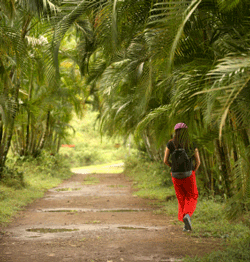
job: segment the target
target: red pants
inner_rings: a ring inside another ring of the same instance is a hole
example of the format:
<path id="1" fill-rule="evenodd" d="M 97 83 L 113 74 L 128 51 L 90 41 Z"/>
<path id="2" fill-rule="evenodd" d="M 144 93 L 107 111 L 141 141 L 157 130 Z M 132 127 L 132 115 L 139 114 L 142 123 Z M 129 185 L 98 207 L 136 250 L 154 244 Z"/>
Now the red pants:
<path id="1" fill-rule="evenodd" d="M 191 217 L 196 207 L 198 196 L 198 192 L 196 182 L 195 172 L 193 171 L 191 176 L 183 179 L 172 178 L 176 194 L 178 201 L 178 219 L 183 222 L 183 217 L 187 214 L 191 215 L 189 216 Z"/>

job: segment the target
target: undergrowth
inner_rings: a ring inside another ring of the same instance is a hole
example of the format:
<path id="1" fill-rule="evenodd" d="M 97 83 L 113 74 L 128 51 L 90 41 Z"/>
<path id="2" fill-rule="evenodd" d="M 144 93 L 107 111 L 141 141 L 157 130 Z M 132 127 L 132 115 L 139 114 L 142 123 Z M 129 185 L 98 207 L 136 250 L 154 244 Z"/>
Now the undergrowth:
<path id="1" fill-rule="evenodd" d="M 189 233 L 192 238 L 213 238 L 222 239 L 222 243 L 226 243 L 228 247 L 223 251 L 218 251 L 203 258 L 184 258 L 186 262 L 196 261 L 202 262 L 223 261 L 227 262 L 234 261 L 250 261 L 250 226 L 250 214 L 248 213 L 236 220 L 229 220 L 225 214 L 226 203 L 220 198 L 208 198 L 199 183 L 197 183 L 200 196 L 198 199 L 197 207 L 192 217 L 193 232 Z M 177 220 L 178 209 L 178 205 L 173 186 L 169 168 L 162 163 L 152 162 L 142 157 L 135 156 L 128 158 L 125 162 L 125 174 L 130 177 L 134 182 L 135 194 L 144 198 L 155 199 L 160 200 L 155 204 L 159 206 L 157 213 L 164 213 L 177 219 L 172 223 L 179 225 L 181 231 L 183 226 L 181 222 Z"/>
<path id="2" fill-rule="evenodd" d="M 15 158 L 8 158 L 2 179 L 0 181 L 0 225 L 4 226 L 8 222 L 9 222 L 15 213 L 23 207 L 35 199 L 42 197 L 47 190 L 56 186 L 66 179 L 72 176 L 68 163 L 59 155 L 53 156 L 49 154 L 44 154 L 35 159 L 27 157 Z"/>
<path id="3" fill-rule="evenodd" d="M 193 258 L 188 257 L 183 260 L 183 262 L 212 262 L 216 261 L 221 262 L 246 262 L 250 261 L 250 237 L 249 235 L 245 237 L 245 238 L 232 241 L 231 245 L 224 250 L 222 251 L 216 251 L 211 253 L 206 256 L 201 258 L 197 257 Z"/>
<path id="4" fill-rule="evenodd" d="M 133 179 L 134 188 L 138 189 L 135 194 L 136 195 L 145 198 L 162 200 L 166 200 L 167 197 L 175 195 L 174 189 L 171 178 L 168 173 L 164 165 L 160 163 L 148 161 L 144 159 L 139 159 L 135 157 L 131 157 L 126 159 L 125 164 L 125 174 Z"/>

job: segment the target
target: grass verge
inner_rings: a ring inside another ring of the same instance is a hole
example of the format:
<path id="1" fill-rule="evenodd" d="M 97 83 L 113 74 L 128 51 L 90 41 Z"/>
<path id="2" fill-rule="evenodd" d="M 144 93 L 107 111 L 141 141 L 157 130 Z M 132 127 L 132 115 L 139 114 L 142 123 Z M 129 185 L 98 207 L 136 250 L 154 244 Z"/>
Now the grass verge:
<path id="1" fill-rule="evenodd" d="M 69 167 L 61 156 L 44 155 L 35 159 L 24 158 L 22 159 L 9 159 L 7 164 L 8 168 L 5 175 L 4 179 L 1 180 L 0 185 L 0 226 L 2 227 L 6 225 L 16 213 L 19 210 L 36 199 L 42 197 L 47 190 L 56 186 L 62 182 L 63 180 L 71 177 L 73 173 L 71 172 Z"/>
<path id="2" fill-rule="evenodd" d="M 166 168 L 161 163 L 149 162 L 140 160 L 132 157 L 127 159 L 125 162 L 125 174 L 133 180 L 133 184 L 135 189 L 137 189 L 134 194 L 143 198 L 156 199 L 164 201 L 170 197 L 175 197 L 175 193 L 171 178 L 168 174 Z"/>
<path id="3" fill-rule="evenodd" d="M 189 234 L 194 238 L 218 238 L 223 240 L 222 242 L 226 244 L 224 251 L 218 251 L 203 258 L 192 258 L 188 257 L 183 260 L 187 262 L 196 261 L 202 262 L 223 261 L 227 262 L 234 261 L 250 261 L 250 218 L 249 213 L 242 217 L 236 221 L 229 221 L 225 215 L 225 203 L 200 197 L 198 201 L 196 210 L 192 217 L 193 231 Z M 136 158 L 130 158 L 125 161 L 125 174 L 130 177 L 134 182 L 134 187 L 137 189 L 135 194 L 140 197 L 160 200 L 155 204 L 159 205 L 158 213 L 165 213 L 177 219 L 172 223 L 180 225 L 180 230 L 182 230 L 183 224 L 177 220 L 178 207 L 178 203 L 176 199 L 174 190 L 171 179 L 170 173 L 166 167 L 162 164 L 147 161 Z M 202 188 L 198 188 L 198 191 L 202 192 Z"/>

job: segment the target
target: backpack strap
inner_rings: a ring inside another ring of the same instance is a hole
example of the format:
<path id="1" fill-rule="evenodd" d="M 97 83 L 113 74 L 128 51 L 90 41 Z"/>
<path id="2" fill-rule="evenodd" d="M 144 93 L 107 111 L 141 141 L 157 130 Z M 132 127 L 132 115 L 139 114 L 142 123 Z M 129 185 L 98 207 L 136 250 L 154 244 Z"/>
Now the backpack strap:
<path id="1" fill-rule="evenodd" d="M 173 152 L 172 150 L 171 155 L 174 151 L 175 150 L 177 149 L 173 139 L 169 140 L 172 142 L 173 148 Z"/>

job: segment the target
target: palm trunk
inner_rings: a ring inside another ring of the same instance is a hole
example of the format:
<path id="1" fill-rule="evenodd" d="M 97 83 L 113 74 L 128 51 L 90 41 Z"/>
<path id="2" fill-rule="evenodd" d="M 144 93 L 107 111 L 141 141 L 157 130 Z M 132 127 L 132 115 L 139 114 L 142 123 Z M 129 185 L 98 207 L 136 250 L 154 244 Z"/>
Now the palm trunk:
<path id="1" fill-rule="evenodd" d="M 200 149 L 200 153 L 201 163 L 202 171 L 201 171 L 205 176 L 205 183 L 204 183 L 207 190 L 210 189 L 211 189 L 211 182 L 209 177 L 208 170 L 207 161 L 206 163 L 207 156 L 205 155 L 205 151 L 202 149 Z"/>
<path id="2" fill-rule="evenodd" d="M 46 124 L 45 131 L 43 134 L 43 136 L 40 143 L 39 148 L 41 150 L 43 149 L 47 138 L 49 133 L 49 127 L 50 115 L 50 111 L 48 111 L 47 114 Z"/>
<path id="3" fill-rule="evenodd" d="M 242 129 L 240 133 L 241 133 L 242 139 L 244 144 L 246 148 L 250 145 L 250 143 L 247 131 L 246 129 Z"/>
<path id="4" fill-rule="evenodd" d="M 31 154 L 31 148 L 30 146 L 32 137 L 31 139 L 30 135 L 30 131 L 31 127 L 30 126 L 31 118 L 31 114 L 29 108 L 28 109 L 27 114 L 27 118 L 26 135 L 26 154 Z M 30 101 L 32 97 L 33 85 L 33 75 L 32 73 L 29 89 L 28 101 Z"/>
<path id="5" fill-rule="evenodd" d="M 19 85 L 18 83 L 15 87 L 14 97 L 15 103 L 15 107 L 16 107 L 12 115 L 11 114 L 9 125 L 6 126 L 6 130 L 2 140 L 0 152 L 0 179 L 1 179 L 3 168 L 4 168 L 7 156 L 11 143 L 14 127 L 14 125 L 16 114 L 18 110 L 18 103 L 19 89 Z"/>
<path id="6" fill-rule="evenodd" d="M 143 137 L 145 148 L 146 146 L 146 150 L 150 159 L 153 159 L 153 157 L 150 146 L 150 143 L 147 135 L 144 133 Z"/>
<path id="7" fill-rule="evenodd" d="M 151 134 L 150 135 L 148 130 L 146 130 L 143 139 L 144 137 L 144 141 L 146 148 L 146 149 L 151 160 L 158 161 L 162 160 L 162 155 L 159 149 L 158 151 L 156 147 L 156 142 L 152 135 Z"/>
<path id="8" fill-rule="evenodd" d="M 25 153 L 23 154 L 27 155 L 31 153 L 29 151 L 30 137 L 30 112 L 28 111 L 27 119 L 26 132 L 26 138 L 25 149 Z"/>
<path id="9" fill-rule="evenodd" d="M 219 162 L 221 169 L 220 167 L 221 174 L 224 180 L 225 186 L 226 195 L 230 198 L 232 194 L 231 189 L 231 171 L 229 157 L 228 151 L 224 141 L 221 141 L 220 143 L 219 139 L 216 139 L 215 144 L 216 149 Z"/>
<path id="10" fill-rule="evenodd" d="M 1 120 L 0 127 L 0 145 L 2 141 L 3 131 L 3 125 Z"/>
<path id="11" fill-rule="evenodd" d="M 56 153 L 59 153 L 61 143 L 61 139 L 62 138 L 58 137 L 57 146 Z"/>

